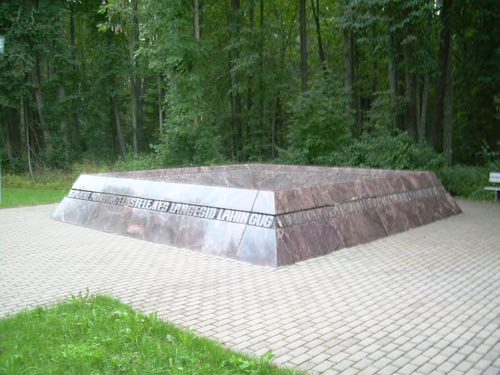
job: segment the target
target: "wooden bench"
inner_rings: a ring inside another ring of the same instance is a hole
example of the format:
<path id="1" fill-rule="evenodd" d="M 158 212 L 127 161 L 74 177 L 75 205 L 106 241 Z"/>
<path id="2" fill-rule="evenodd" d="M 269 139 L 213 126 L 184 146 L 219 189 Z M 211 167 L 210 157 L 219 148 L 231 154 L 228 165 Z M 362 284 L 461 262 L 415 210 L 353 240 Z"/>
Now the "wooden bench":
<path id="1" fill-rule="evenodd" d="M 490 173 L 489 182 L 492 183 L 500 183 L 500 172 L 492 172 Z M 491 186 L 485 187 L 485 190 L 491 190 L 496 192 L 495 200 L 497 201 L 499 200 L 500 192 L 500 185 L 496 185 L 498 186 Z"/>

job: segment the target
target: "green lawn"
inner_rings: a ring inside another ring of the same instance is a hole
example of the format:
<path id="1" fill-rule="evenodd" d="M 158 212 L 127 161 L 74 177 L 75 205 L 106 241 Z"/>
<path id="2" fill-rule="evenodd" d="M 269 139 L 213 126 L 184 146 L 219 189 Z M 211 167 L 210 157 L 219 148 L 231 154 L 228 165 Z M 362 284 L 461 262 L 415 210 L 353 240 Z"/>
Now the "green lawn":
<path id="1" fill-rule="evenodd" d="M 24 188 L 2 187 L 0 208 L 30 205 L 38 204 L 53 203 L 61 201 L 64 196 L 68 193 L 68 190 L 41 189 L 33 188 Z"/>
<path id="2" fill-rule="evenodd" d="M 80 295 L 71 300 L 51 308 L 37 308 L 32 311 L 20 313 L 0 320 L 0 374 L 161 374 L 247 374 L 252 375 L 263 374 L 293 374 L 291 370 L 279 369 L 268 361 L 272 358 L 270 351 L 261 358 L 250 358 L 223 348 L 216 343 L 204 338 L 199 338 L 187 331 L 176 328 L 170 324 L 160 320 L 154 315 L 146 316 L 111 298 Z"/>

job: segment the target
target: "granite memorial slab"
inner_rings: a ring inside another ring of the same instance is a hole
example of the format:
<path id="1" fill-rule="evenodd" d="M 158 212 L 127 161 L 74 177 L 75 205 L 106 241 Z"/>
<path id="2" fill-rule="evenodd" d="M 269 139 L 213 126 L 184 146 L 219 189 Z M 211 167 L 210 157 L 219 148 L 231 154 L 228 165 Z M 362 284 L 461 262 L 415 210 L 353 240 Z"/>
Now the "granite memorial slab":
<path id="1" fill-rule="evenodd" d="M 229 257 L 257 264 L 276 267 L 290 264 L 414 228 L 462 212 L 433 172 L 254 164 L 238 165 L 166 169 L 86 175 L 80 175 L 69 192 L 53 213 L 54 219 L 103 231 L 127 235 L 141 239 L 200 251 L 205 253 Z"/>

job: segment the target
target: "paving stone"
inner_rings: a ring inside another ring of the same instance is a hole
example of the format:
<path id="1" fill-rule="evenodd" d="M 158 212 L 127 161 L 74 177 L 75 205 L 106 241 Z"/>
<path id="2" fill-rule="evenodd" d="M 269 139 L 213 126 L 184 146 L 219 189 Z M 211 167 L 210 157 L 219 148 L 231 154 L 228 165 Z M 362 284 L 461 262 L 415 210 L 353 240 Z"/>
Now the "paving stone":
<path id="1" fill-rule="evenodd" d="M 419 373 L 426 374 L 433 374 L 433 372 L 437 366 L 435 364 L 429 363 L 425 363 L 425 364 L 421 366 L 418 370 Z"/>
<path id="2" fill-rule="evenodd" d="M 0 210 L 0 317 L 40 305 L 51 305 L 88 289 L 91 294 L 107 294 L 147 313 L 157 312 L 159 317 L 249 354 L 259 355 L 272 348 L 275 357 L 274 362 L 283 366 L 305 369 L 310 373 L 338 374 L 341 366 L 344 373 L 364 373 L 439 374 L 448 371 L 452 374 L 500 373 L 500 287 L 500 258 L 498 254 L 498 229 L 500 225 L 500 206 L 496 203 L 458 202 L 465 213 L 373 242 L 349 248 L 290 266 L 274 269 L 231 260 L 57 222 L 49 219 L 55 205 L 49 205 Z"/>
<path id="3" fill-rule="evenodd" d="M 410 364 L 406 364 L 406 365 L 398 370 L 397 373 L 401 375 L 410 375 L 414 374 L 418 366 L 417 366 Z"/>
<path id="4" fill-rule="evenodd" d="M 328 361 L 323 361 L 323 362 L 319 364 L 312 368 L 313 371 L 320 372 L 320 373 L 325 371 L 328 370 L 333 369 L 334 365 L 334 364 Z"/>

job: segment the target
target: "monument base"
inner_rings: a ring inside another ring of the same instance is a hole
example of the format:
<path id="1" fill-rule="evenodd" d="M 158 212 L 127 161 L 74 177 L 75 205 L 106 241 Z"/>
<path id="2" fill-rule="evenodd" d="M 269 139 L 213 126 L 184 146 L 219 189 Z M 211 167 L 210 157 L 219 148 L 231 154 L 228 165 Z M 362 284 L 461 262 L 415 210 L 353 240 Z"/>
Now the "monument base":
<path id="1" fill-rule="evenodd" d="M 274 267 L 290 264 L 414 228 L 462 212 L 433 173 L 425 171 L 400 171 L 373 169 L 289 166 L 283 165 L 245 164 L 223 166 L 167 169 L 79 176 L 69 192 L 53 213 L 54 219 L 108 232 L 128 235 L 145 240 L 187 248 L 207 253 Z"/>

